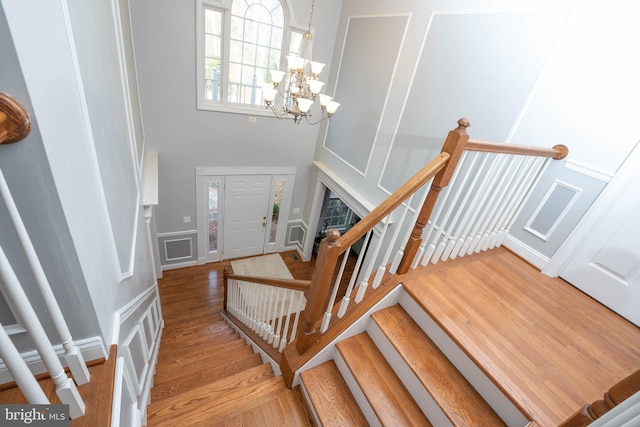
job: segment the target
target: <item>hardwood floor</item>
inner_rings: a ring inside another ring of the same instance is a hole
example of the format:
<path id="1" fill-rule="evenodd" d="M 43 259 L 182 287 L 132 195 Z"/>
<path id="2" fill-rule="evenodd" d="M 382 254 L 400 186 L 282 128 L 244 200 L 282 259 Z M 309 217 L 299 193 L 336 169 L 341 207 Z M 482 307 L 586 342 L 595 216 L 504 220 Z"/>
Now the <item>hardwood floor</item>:
<path id="1" fill-rule="evenodd" d="M 602 398 L 602 394 L 616 383 L 640 368 L 640 328 L 622 318 L 566 282 L 545 276 L 506 249 L 495 249 L 476 261 L 405 281 L 405 288 L 429 314 L 503 390 L 515 397 L 522 411 L 542 426 L 557 426 L 585 404 Z"/>
<path id="2" fill-rule="evenodd" d="M 279 425 L 301 426 L 313 425 L 299 390 L 287 390 L 281 377 L 275 377 L 269 364 L 262 363 L 261 359 L 220 316 L 223 306 L 223 269 L 230 266 L 230 262 L 219 262 L 200 266 L 166 271 L 158 283 L 165 325 L 162 338 L 148 413 L 148 426 L 226 425 L 265 426 L 265 420 L 271 420 Z M 313 263 L 303 263 L 295 253 L 283 253 L 282 257 L 296 279 L 310 279 Z"/>
<path id="3" fill-rule="evenodd" d="M 498 249 L 465 259 L 431 266 L 403 276 L 405 288 L 481 369 L 498 384 L 503 391 L 512 395 L 521 411 L 538 426 L 556 426 L 584 405 L 601 398 L 604 391 L 640 367 L 640 329 L 615 314 L 575 288 L 559 279 L 548 278 L 507 250 Z M 159 285 L 165 325 L 148 415 L 148 426 L 182 425 L 239 425 L 250 426 L 273 425 L 264 420 L 277 420 L 277 425 L 313 425 L 300 393 L 285 388 L 280 377 L 274 377 L 253 352 L 221 318 L 223 303 L 222 273 L 228 261 L 166 272 Z M 310 279 L 314 263 L 303 263 L 294 251 L 281 254 L 295 279 Z"/>

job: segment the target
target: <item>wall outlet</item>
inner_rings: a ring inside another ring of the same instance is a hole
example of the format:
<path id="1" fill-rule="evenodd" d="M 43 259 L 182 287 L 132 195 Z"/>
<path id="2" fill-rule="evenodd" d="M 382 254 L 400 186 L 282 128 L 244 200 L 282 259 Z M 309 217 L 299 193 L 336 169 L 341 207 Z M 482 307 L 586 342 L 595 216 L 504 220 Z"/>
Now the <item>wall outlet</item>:
<path id="1" fill-rule="evenodd" d="M 293 208 L 292 213 L 295 214 L 299 214 L 300 212 L 300 208 Z"/>
<path id="2" fill-rule="evenodd" d="M 254 116 L 249 116 L 248 118 L 248 122 L 251 123 L 255 123 L 257 122 L 257 118 Z"/>
<path id="3" fill-rule="evenodd" d="M 190 216 L 186 216 L 184 217 L 183 218 L 183 222 L 186 223 L 191 223 L 191 218 Z"/>

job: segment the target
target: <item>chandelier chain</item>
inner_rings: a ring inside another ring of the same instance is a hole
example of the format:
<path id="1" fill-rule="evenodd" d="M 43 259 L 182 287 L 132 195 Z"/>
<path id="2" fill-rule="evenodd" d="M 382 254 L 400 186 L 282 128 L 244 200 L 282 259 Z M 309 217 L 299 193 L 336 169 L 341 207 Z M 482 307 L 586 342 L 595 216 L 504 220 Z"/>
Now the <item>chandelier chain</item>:
<path id="1" fill-rule="evenodd" d="M 315 0 L 312 0 L 311 9 L 310 13 L 308 29 L 308 33 L 311 33 L 311 29 L 312 21 L 314 10 Z"/>

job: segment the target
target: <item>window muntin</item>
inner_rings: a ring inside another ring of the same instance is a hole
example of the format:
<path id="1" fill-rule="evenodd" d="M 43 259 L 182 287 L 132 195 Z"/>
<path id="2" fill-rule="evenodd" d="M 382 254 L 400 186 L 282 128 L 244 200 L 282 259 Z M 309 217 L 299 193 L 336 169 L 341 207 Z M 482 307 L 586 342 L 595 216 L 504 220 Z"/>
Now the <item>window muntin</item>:
<path id="1" fill-rule="evenodd" d="M 291 31 L 302 34 L 298 28 L 289 27 L 286 22 L 284 8 L 280 0 L 196 0 L 199 5 L 198 20 L 200 28 L 198 54 L 198 108 L 226 111 L 243 112 L 251 114 L 264 113 L 262 102 L 262 86 L 271 82 L 269 69 L 281 69 L 283 57 L 292 50 Z M 290 49 L 283 49 L 286 45 Z"/>
<path id="2" fill-rule="evenodd" d="M 206 7 L 204 11 L 204 66 L 205 89 L 204 99 L 216 102 L 220 101 L 220 81 L 223 35 L 222 22 L 223 16 L 221 11 Z"/>

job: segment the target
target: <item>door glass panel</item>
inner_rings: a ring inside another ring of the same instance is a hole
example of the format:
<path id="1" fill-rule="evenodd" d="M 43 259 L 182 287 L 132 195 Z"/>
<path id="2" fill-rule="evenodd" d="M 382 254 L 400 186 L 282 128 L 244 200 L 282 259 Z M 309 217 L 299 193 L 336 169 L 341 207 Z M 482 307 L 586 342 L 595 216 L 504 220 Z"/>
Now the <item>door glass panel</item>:
<path id="1" fill-rule="evenodd" d="M 279 215 L 282 196 L 284 188 L 285 181 L 279 180 L 274 182 L 274 192 L 273 209 L 272 213 L 270 233 L 269 238 L 269 243 L 275 243 L 276 241 L 278 221 Z"/>
<path id="2" fill-rule="evenodd" d="M 214 252 L 218 250 L 218 207 L 219 209 L 218 198 L 220 185 L 219 181 L 208 182 L 208 219 L 209 241 L 209 252 Z"/>

